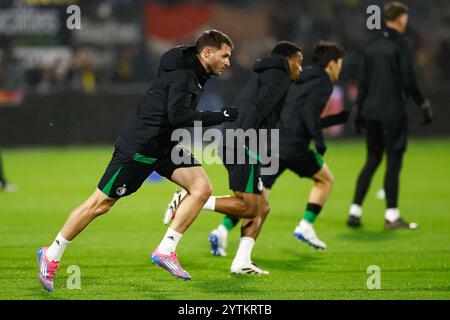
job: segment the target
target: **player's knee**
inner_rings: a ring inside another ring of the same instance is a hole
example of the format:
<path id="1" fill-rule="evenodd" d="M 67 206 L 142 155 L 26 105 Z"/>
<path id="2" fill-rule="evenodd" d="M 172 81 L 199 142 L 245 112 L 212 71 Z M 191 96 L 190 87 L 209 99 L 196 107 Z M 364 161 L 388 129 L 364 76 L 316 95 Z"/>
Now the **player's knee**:
<path id="1" fill-rule="evenodd" d="M 195 197 L 199 199 L 201 201 L 206 202 L 210 196 L 211 196 L 213 191 L 211 183 L 207 180 L 202 180 L 198 182 L 189 190 L 190 195 Z"/>
<path id="2" fill-rule="evenodd" d="M 370 155 L 369 153 L 367 164 L 368 165 L 372 167 L 378 167 L 382 160 L 382 153 L 371 153 Z"/>
<path id="3" fill-rule="evenodd" d="M 391 171 L 397 171 L 401 170 L 402 164 L 402 152 L 392 152 L 387 154 L 387 169 Z"/>
<path id="4" fill-rule="evenodd" d="M 241 200 L 237 201 L 235 201 L 232 203 L 234 211 L 236 211 L 242 214 L 245 214 L 249 209 L 249 207 L 245 201 Z"/>
<path id="5" fill-rule="evenodd" d="M 268 204 L 264 204 L 263 206 L 262 204 L 261 212 L 262 210 L 262 215 L 265 217 L 269 214 L 270 210 L 270 205 Z"/>
<path id="6" fill-rule="evenodd" d="M 257 202 L 253 201 L 246 201 L 245 203 L 246 209 L 245 207 L 245 212 L 247 216 L 247 218 L 252 219 L 257 217 L 260 209 Z"/>

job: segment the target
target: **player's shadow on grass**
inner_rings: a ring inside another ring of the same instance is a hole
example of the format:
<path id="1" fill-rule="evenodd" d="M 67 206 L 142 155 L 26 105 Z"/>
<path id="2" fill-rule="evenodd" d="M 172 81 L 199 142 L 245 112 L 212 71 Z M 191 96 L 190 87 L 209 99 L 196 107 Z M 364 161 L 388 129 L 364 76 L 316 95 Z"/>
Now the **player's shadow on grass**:
<path id="1" fill-rule="evenodd" d="M 311 266 L 317 263 L 323 259 L 320 252 L 318 252 L 311 248 L 306 248 L 303 252 L 299 252 L 300 249 L 283 249 L 283 252 L 286 258 L 280 259 L 256 258 L 255 261 L 262 269 L 270 271 L 271 270 L 278 272 L 289 271 L 298 271 L 307 270 L 311 268 Z"/>
<path id="2" fill-rule="evenodd" d="M 366 230 L 362 229 L 357 230 L 349 230 L 344 233 L 337 234 L 337 237 L 344 240 L 362 242 L 373 242 L 388 241 L 392 241 L 397 240 L 400 236 L 403 238 L 409 235 L 413 236 L 418 234 L 414 231 L 406 230 L 388 230 L 384 229 L 379 231 Z"/>

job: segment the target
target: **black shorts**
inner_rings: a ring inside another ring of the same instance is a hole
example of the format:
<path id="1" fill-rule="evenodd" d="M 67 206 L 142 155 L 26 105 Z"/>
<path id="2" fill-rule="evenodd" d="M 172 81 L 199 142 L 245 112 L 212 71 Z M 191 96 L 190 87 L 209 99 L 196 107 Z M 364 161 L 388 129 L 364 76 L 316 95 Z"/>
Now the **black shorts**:
<path id="1" fill-rule="evenodd" d="M 271 189 L 278 177 L 287 169 L 292 171 L 301 177 L 306 177 L 311 178 L 318 172 L 322 169 L 324 162 L 321 156 L 314 150 L 308 150 L 302 154 L 298 157 L 294 159 L 280 159 L 279 165 L 279 169 L 276 174 L 270 175 L 263 175 L 262 179 L 264 187 Z"/>
<path id="2" fill-rule="evenodd" d="M 262 194 L 263 187 L 263 183 L 261 177 L 261 165 L 258 163 L 254 164 L 224 164 L 228 172 L 229 180 L 229 188 L 234 191 L 237 191 L 245 193 L 250 193 L 260 195 Z"/>
<path id="3" fill-rule="evenodd" d="M 228 148 L 223 150 L 219 150 L 219 154 L 228 172 L 229 180 L 229 186 L 230 190 L 245 193 L 249 193 L 258 195 L 262 195 L 263 185 L 261 175 L 261 161 L 260 157 L 257 153 L 250 151 L 248 147 L 242 145 L 244 159 L 238 159 L 240 156 L 239 152 L 234 148 Z M 239 161 L 243 161 L 240 164 Z"/>
<path id="4" fill-rule="evenodd" d="M 380 153 L 384 151 L 384 150 L 389 153 L 402 152 L 406 151 L 407 145 L 407 118 L 402 118 L 398 120 L 388 122 L 370 121 L 366 121 L 365 127 L 367 145 L 369 152 Z"/>
<path id="5" fill-rule="evenodd" d="M 131 157 L 116 147 L 111 160 L 97 187 L 107 196 L 113 198 L 118 198 L 127 196 L 137 191 L 150 174 L 154 171 L 170 180 L 173 172 L 179 168 L 200 166 L 200 164 L 188 150 L 179 145 L 180 153 L 186 159 L 190 159 L 189 163 L 174 164 L 169 153 L 156 159 L 136 153 Z"/>

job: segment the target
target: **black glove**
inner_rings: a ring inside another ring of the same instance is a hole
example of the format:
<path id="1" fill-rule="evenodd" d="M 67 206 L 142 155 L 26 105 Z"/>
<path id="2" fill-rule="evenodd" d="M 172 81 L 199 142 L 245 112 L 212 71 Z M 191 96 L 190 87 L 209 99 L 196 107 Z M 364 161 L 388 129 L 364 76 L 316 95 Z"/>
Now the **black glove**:
<path id="1" fill-rule="evenodd" d="M 422 125 L 428 125 L 432 123 L 433 121 L 433 113 L 430 102 L 429 100 L 425 100 L 421 106 L 421 109 L 423 118 Z"/>
<path id="2" fill-rule="evenodd" d="M 359 110 L 357 111 L 356 117 L 354 121 L 354 125 L 357 133 L 361 135 L 365 127 L 365 121 L 361 114 Z"/>
<path id="3" fill-rule="evenodd" d="M 316 141 L 316 151 L 322 156 L 324 156 L 325 152 L 326 152 L 327 148 L 325 144 L 326 143 L 317 143 Z"/>
<path id="4" fill-rule="evenodd" d="M 224 122 L 231 122 L 235 121 L 238 117 L 239 113 L 238 109 L 234 107 L 225 107 L 223 108 L 222 108 L 221 112 L 223 116 Z"/>

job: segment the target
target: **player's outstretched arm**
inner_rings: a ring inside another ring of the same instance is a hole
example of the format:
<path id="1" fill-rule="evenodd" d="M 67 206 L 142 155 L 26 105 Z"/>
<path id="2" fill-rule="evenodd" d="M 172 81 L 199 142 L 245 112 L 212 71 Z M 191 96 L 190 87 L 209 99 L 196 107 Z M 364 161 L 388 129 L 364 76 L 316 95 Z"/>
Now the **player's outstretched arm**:
<path id="1" fill-rule="evenodd" d="M 176 81 L 170 86 L 168 96 L 168 116 L 170 124 L 175 127 L 192 127 L 195 121 L 201 121 L 203 126 L 212 126 L 220 124 L 224 122 L 237 120 L 238 114 L 238 110 L 233 107 L 225 107 L 219 112 L 206 111 L 200 112 L 192 109 L 191 106 L 194 95 L 192 88 L 195 84 L 191 74 L 187 72 L 177 77 Z"/>
<path id="2" fill-rule="evenodd" d="M 348 120 L 350 115 L 350 111 L 349 110 L 345 110 L 336 114 L 321 118 L 321 126 L 322 128 L 326 128 L 331 127 L 336 125 L 345 124 Z"/>

